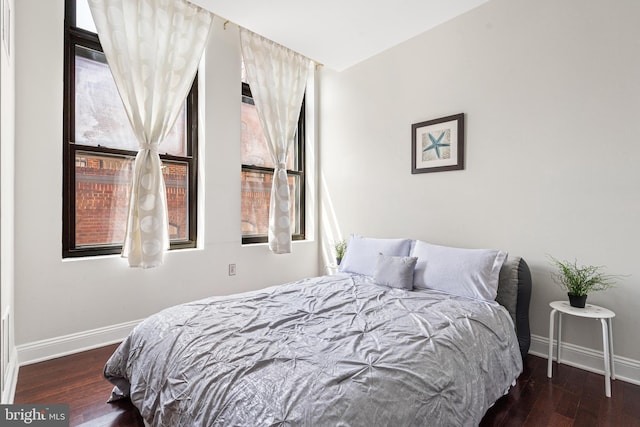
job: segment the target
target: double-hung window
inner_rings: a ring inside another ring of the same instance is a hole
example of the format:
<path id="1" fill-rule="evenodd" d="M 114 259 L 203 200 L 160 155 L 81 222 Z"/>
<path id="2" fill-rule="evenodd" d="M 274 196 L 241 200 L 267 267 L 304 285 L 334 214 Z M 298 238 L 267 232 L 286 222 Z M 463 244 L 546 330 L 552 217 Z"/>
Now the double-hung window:
<path id="1" fill-rule="evenodd" d="M 120 253 L 124 239 L 133 162 L 138 151 L 138 142 L 132 130 L 101 47 L 90 13 L 87 0 L 66 0 L 65 21 L 63 176 L 63 257 L 100 255 Z M 197 76 L 172 131 L 159 147 L 166 189 L 171 249 L 196 246 L 197 147 Z"/>
<path id="2" fill-rule="evenodd" d="M 251 89 L 246 81 L 243 71 L 242 92 L 242 135 L 241 210 L 242 244 L 267 242 L 268 236 L 270 199 L 272 182 L 274 171 L 274 165 L 268 150 L 265 137 L 251 93 Z M 305 131 L 304 127 L 305 105 L 303 101 L 296 134 L 287 156 L 287 171 L 290 194 L 290 210 L 292 229 L 292 240 L 303 240 L 305 236 L 305 178 L 304 163 Z"/>

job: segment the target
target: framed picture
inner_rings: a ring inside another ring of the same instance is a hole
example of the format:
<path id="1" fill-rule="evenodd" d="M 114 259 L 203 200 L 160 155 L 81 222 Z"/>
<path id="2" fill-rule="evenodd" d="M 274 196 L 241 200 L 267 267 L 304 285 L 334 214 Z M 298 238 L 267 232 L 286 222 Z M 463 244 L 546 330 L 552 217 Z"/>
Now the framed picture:
<path id="1" fill-rule="evenodd" d="M 412 125 L 412 174 L 456 170 L 464 169 L 464 113 L 436 119 L 418 123 Z"/>

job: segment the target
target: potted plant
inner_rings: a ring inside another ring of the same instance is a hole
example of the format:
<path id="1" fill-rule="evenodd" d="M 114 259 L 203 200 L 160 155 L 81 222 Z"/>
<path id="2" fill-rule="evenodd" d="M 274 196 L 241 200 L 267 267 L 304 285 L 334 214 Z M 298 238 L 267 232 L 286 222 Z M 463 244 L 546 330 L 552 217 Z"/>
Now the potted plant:
<path id="1" fill-rule="evenodd" d="M 566 290 L 568 294 L 570 305 L 574 307 L 584 308 L 587 297 L 590 292 L 606 290 L 614 286 L 614 281 L 618 276 L 605 274 L 602 272 L 603 266 L 583 265 L 578 265 L 577 261 L 571 262 L 558 260 L 554 257 L 550 257 L 551 263 L 558 269 L 552 275 L 553 280 L 562 288 Z"/>
<path id="2" fill-rule="evenodd" d="M 334 248 L 336 253 L 336 261 L 339 266 L 344 256 L 347 246 L 347 241 L 345 240 L 340 240 L 334 244 Z"/>

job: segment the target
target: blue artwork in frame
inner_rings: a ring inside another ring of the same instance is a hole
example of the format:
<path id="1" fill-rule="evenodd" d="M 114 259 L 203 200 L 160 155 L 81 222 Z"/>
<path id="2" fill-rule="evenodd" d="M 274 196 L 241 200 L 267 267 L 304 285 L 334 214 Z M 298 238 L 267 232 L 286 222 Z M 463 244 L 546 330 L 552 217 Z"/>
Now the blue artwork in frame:
<path id="1" fill-rule="evenodd" d="M 464 113 L 459 114 L 413 124 L 412 129 L 412 174 L 441 171 L 458 170 L 464 169 Z"/>

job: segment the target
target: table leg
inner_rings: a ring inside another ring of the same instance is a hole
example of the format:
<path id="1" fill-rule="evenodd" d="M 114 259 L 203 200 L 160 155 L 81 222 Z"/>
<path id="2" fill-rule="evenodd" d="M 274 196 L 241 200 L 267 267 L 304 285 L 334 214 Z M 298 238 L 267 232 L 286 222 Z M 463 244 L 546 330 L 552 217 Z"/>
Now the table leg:
<path id="1" fill-rule="evenodd" d="M 557 364 L 559 365 L 561 362 L 561 344 L 562 338 L 561 340 L 562 330 L 562 325 L 563 313 L 559 311 L 558 318 L 558 323 L 557 344 Z"/>
<path id="2" fill-rule="evenodd" d="M 610 356 L 609 352 L 610 348 L 610 344 L 608 330 L 608 326 L 607 319 L 599 319 L 602 325 L 603 343 L 604 362 L 605 368 L 605 393 L 606 397 L 611 397 L 610 371 Z"/>
<path id="3" fill-rule="evenodd" d="M 547 374 L 548 378 L 552 378 L 552 373 L 553 351 L 554 324 L 555 316 L 557 309 L 552 309 L 550 313 L 549 326 L 549 337 L 548 360 L 548 369 Z"/>
<path id="4" fill-rule="evenodd" d="M 612 322 L 612 318 L 608 318 L 608 322 L 609 342 L 609 350 L 611 366 L 611 379 L 615 381 L 615 364 L 613 346 L 613 335 Z"/>

